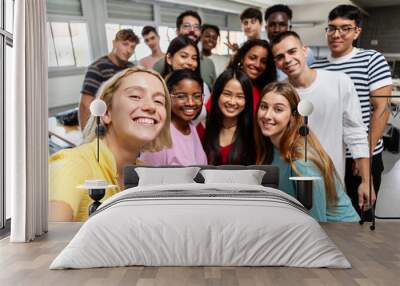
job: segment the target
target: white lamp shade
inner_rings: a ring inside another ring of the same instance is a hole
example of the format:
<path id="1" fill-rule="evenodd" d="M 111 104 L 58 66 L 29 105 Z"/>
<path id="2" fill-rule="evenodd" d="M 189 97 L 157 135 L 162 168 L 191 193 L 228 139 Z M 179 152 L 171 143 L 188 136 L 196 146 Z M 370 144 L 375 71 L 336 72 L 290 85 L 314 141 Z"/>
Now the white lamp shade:
<path id="1" fill-rule="evenodd" d="M 90 105 L 90 111 L 93 116 L 103 116 L 105 113 L 107 109 L 106 103 L 103 100 L 99 99 L 94 99 Z"/>
<path id="2" fill-rule="evenodd" d="M 312 113 L 314 108 L 313 104 L 309 101 L 305 99 L 304 99 L 300 101 L 297 107 L 299 114 L 303 116 L 308 116 Z"/>

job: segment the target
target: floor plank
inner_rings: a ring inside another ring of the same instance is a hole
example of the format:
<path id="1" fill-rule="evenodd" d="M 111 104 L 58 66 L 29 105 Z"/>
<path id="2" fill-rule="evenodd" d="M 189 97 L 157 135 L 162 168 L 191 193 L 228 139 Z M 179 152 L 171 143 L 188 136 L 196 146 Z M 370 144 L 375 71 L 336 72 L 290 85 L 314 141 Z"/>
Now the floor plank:
<path id="1" fill-rule="evenodd" d="M 0 285 L 4 286 L 31 285 L 82 285 L 86 286 L 95 285 L 177 286 L 183 285 L 206 286 L 224 285 L 231 286 L 296 285 L 313 286 L 327 285 L 366 286 L 399 286 L 400 260 L 400 220 L 378 220 L 376 231 L 370 231 L 368 223 L 362 226 L 348 223 L 321 224 L 329 236 L 343 252 L 352 264 L 353 269 L 315 269 L 280 267 L 130 267 L 108 268 L 77 270 L 64 270 L 50 271 L 48 267 L 52 261 L 71 239 L 80 227 L 80 223 L 51 223 L 49 233 L 31 243 L 9 243 L 8 238 L 0 240 Z"/>

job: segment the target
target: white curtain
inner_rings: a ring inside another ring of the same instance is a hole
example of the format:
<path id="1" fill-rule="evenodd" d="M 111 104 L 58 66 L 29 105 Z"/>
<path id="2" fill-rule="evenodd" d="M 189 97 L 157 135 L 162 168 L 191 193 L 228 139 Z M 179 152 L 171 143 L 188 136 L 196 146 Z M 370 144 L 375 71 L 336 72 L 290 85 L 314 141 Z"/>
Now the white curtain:
<path id="1" fill-rule="evenodd" d="M 11 189 L 11 231 L 10 242 L 28 242 L 47 231 L 48 179 L 48 169 L 47 160 L 48 154 L 47 119 L 48 115 L 47 92 L 48 65 L 46 19 L 46 0 L 15 0 L 13 60 L 14 64 L 12 86 L 12 96 L 6 99 L 6 188 Z"/>

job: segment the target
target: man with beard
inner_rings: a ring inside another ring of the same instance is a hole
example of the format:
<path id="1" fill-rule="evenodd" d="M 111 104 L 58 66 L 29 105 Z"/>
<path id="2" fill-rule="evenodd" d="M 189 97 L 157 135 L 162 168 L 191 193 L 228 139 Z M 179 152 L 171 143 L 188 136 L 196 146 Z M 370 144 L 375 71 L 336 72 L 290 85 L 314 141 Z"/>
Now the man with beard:
<path id="1" fill-rule="evenodd" d="M 201 18 L 196 11 L 189 10 L 182 13 L 177 17 L 176 24 L 176 35 L 186 35 L 197 44 L 199 42 L 201 34 Z M 211 59 L 206 58 L 203 56 L 201 56 L 200 61 L 200 68 L 201 76 L 204 81 L 211 91 L 216 78 L 215 66 Z M 153 69 L 159 72 L 163 71 L 164 60 L 165 59 L 161 59 L 156 62 Z"/>
<path id="2" fill-rule="evenodd" d="M 79 106 L 79 124 L 81 129 L 83 130 L 90 116 L 90 112 L 89 108 L 91 103 L 95 98 L 97 91 L 102 83 L 112 77 L 117 72 L 134 65 L 128 60 L 133 54 L 138 43 L 139 43 L 139 39 L 131 29 L 122 29 L 117 33 L 113 42 L 113 47 L 110 53 L 98 59 L 89 66 L 86 74 L 84 80 L 81 92 L 81 96 Z"/>

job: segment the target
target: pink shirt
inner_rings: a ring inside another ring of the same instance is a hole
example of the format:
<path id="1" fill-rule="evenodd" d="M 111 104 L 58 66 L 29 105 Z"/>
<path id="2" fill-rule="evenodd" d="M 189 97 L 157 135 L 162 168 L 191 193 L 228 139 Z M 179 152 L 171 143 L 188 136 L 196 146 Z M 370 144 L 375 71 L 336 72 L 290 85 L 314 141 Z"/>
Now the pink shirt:
<path id="1" fill-rule="evenodd" d="M 193 124 L 189 124 L 191 133 L 188 135 L 183 135 L 171 122 L 170 128 L 173 146 L 169 149 L 165 149 L 159 152 L 144 152 L 140 157 L 141 161 L 142 159 L 146 165 L 182 165 L 186 166 L 191 165 L 207 165 L 207 158 L 195 127 Z"/>

